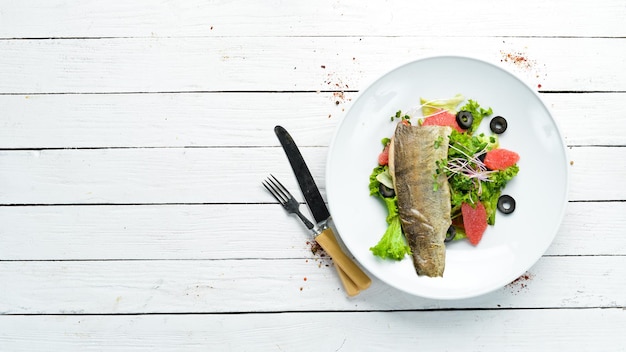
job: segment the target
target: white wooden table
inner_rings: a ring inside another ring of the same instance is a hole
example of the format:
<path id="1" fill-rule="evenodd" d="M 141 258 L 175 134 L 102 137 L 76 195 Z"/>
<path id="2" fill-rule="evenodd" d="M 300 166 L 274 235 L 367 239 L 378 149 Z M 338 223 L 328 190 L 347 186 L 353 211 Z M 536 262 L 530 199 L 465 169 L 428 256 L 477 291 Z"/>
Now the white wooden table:
<path id="1" fill-rule="evenodd" d="M 496 351 L 560 350 L 626 351 L 626 108 L 626 3 L 622 0 L 576 1 L 384 1 L 333 0 L 311 1 L 132 1 L 0 0 L 0 351 L 172 350 L 325 351 L 405 350 Z M 561 126 L 569 152 L 571 183 L 567 214 L 552 246 L 524 277 L 490 294 L 461 301 L 434 301 L 404 294 L 375 279 L 370 289 L 353 298 L 346 297 L 330 260 L 312 252 L 307 232 L 297 220 L 280 209 L 259 183 L 270 171 L 295 191 L 298 187 L 272 128 L 283 124 L 299 144 L 324 195 L 324 171 L 328 144 L 338 123 L 363 85 L 402 62 L 443 53 L 470 55 L 507 67 L 539 90 Z"/>

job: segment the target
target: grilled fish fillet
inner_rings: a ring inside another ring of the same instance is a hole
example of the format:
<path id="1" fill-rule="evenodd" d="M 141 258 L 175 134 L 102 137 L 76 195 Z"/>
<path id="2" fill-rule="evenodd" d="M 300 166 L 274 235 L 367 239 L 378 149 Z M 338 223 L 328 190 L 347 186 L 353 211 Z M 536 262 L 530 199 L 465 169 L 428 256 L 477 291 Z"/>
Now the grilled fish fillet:
<path id="1" fill-rule="evenodd" d="M 447 155 L 451 128 L 438 126 L 409 126 L 399 123 L 392 139 L 390 150 L 389 166 L 398 200 L 398 210 L 403 230 L 413 254 L 413 261 L 417 274 L 432 277 L 443 276 L 445 265 L 445 247 L 444 240 L 448 229 L 451 224 L 451 217 L 450 192 L 447 180 L 443 173 L 433 179 L 437 166 L 435 161 L 447 159 Z M 435 190 L 435 181 L 439 184 Z"/>

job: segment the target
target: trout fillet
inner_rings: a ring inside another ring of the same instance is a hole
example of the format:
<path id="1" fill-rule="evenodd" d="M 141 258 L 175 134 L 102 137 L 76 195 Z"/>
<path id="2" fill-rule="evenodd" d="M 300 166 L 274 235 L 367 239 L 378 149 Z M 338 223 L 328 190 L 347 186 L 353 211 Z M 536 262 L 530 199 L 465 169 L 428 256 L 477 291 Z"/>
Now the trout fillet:
<path id="1" fill-rule="evenodd" d="M 451 128 L 439 126 L 408 126 L 399 122 L 391 143 L 389 166 L 398 200 L 398 210 L 402 227 L 412 252 L 413 261 L 417 274 L 432 277 L 438 277 L 443 276 L 445 265 L 445 247 L 444 240 L 448 229 L 451 224 L 451 217 L 450 192 L 448 182 L 443 172 L 436 176 L 437 160 L 447 160 L 448 147 Z"/>

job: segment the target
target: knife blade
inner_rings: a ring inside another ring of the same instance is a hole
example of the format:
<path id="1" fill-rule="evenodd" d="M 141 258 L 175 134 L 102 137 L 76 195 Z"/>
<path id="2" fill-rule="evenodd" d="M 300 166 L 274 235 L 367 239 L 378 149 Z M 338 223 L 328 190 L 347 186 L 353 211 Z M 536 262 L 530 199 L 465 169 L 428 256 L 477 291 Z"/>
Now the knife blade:
<path id="1" fill-rule="evenodd" d="M 360 290 L 367 289 L 371 284 L 371 280 L 343 251 L 339 245 L 334 233 L 328 223 L 330 219 L 330 214 L 318 188 L 296 144 L 290 134 L 281 126 L 275 126 L 274 130 L 285 152 L 309 208 L 318 226 L 318 233 L 315 238 L 318 243 L 331 257 L 335 263 Z M 341 270 L 339 275 L 342 276 Z"/>

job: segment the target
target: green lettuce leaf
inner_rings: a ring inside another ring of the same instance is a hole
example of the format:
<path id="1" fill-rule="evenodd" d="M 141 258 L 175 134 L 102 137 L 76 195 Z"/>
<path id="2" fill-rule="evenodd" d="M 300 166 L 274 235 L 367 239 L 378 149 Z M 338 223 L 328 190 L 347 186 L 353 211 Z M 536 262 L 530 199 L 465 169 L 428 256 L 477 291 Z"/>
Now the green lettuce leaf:
<path id="1" fill-rule="evenodd" d="M 379 190 L 380 183 L 378 180 L 379 174 L 388 173 L 388 165 L 383 166 L 379 165 L 373 169 L 369 179 L 369 183 L 370 195 L 382 199 L 387 209 L 387 214 L 386 221 L 388 226 L 382 237 L 376 245 L 370 248 L 373 254 L 384 259 L 388 259 L 399 260 L 403 259 L 406 254 L 411 254 L 410 248 L 407 244 L 402 230 L 397 208 L 397 197 L 383 197 Z"/>

